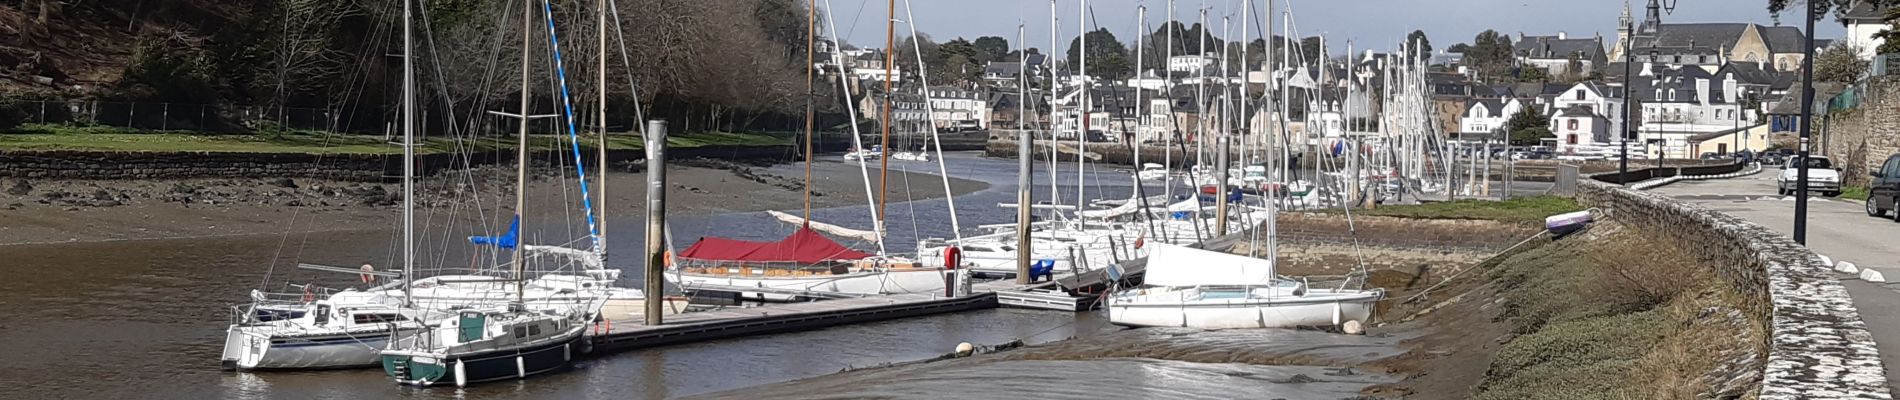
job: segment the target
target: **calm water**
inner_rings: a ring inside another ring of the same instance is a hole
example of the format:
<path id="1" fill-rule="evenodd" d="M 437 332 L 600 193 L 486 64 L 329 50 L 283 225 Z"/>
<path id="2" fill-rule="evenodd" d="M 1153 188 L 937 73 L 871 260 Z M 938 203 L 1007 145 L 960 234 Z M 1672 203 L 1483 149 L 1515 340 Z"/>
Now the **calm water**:
<path id="1" fill-rule="evenodd" d="M 842 377 L 838 394 L 908 393 L 918 397 L 1000 376 L 1013 385 L 1059 384 L 1046 378 L 1009 379 L 1042 371 L 1067 371 L 1050 377 L 1083 379 L 1135 374 L 1154 378 L 1123 382 L 1127 393 L 1169 394 L 1135 389 L 1177 382 L 1208 385 L 1201 395 L 1293 392 L 1261 392 L 1257 378 L 1313 372 L 1280 367 L 1130 358 L 1104 363 L 1082 361 L 1087 357 L 1031 362 L 952 362 L 879 369 L 827 376 L 846 369 L 929 359 L 952 350 L 957 343 L 997 344 L 1015 340 L 1037 343 L 1121 333 L 1098 314 L 994 310 L 900 320 L 799 333 L 709 342 L 615 354 L 581 362 L 573 371 L 524 381 L 463 388 L 410 389 L 397 387 L 376 370 L 252 374 L 219 371 L 217 363 L 230 305 L 245 300 L 249 290 L 259 287 L 272 260 L 280 265 L 269 286 L 291 281 L 346 286 L 353 277 L 317 275 L 283 266 L 296 261 L 336 265 L 395 264 L 395 234 L 384 231 L 183 240 L 158 240 L 27 246 L 0 246 L 0 294 L 0 379 L 0 397 L 11 398 L 663 398 L 708 394 L 802 379 Z M 1014 201 L 1015 161 L 985 159 L 966 154 L 951 156 L 951 176 L 990 182 L 991 188 L 957 198 L 964 227 L 1011 222 L 1014 214 L 995 205 Z M 702 235 L 774 240 L 792 229 L 760 213 L 676 217 L 674 227 L 679 247 Z M 950 235 L 944 200 L 891 203 L 892 252 L 910 251 L 917 238 Z M 466 233 L 430 232 L 418 242 L 427 254 L 424 265 L 463 265 L 470 256 L 460 240 Z M 1091 174 L 1091 198 L 1125 198 L 1132 189 L 1126 174 L 1100 171 Z M 853 381 L 866 373 L 945 367 L 947 380 Z M 821 221 L 860 228 L 871 226 L 867 206 L 817 210 Z M 823 176 L 857 178 L 856 166 L 827 161 L 817 168 Z M 640 238 L 620 234 L 610 245 L 617 254 L 639 254 Z M 818 392 L 805 381 L 789 384 L 778 397 L 810 397 Z M 628 270 L 628 282 L 638 281 L 638 257 L 620 256 L 611 264 Z M 635 233 L 643 225 L 636 219 L 612 219 L 614 233 Z M 914 191 L 941 191 L 941 181 L 910 182 Z M 1047 171 L 1038 171 L 1038 202 L 1047 198 Z M 1236 344 L 1216 341 L 1199 346 L 1218 353 Z M 1109 343 L 1139 343 L 1157 338 L 1120 336 Z M 773 173 L 803 175 L 797 166 L 780 166 Z M 1073 181 L 1074 170 L 1063 170 L 1058 176 Z M 1234 379 L 1201 380 L 1208 373 Z M 1066 198 L 1073 199 L 1073 185 L 1062 188 Z M 909 164 L 934 171 L 934 164 Z"/>

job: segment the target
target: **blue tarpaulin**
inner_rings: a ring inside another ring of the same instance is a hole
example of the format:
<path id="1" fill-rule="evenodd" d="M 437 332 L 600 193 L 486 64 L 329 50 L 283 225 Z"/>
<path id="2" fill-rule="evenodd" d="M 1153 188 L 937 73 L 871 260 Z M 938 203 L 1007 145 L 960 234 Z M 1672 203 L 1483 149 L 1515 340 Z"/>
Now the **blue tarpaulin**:
<path id="1" fill-rule="evenodd" d="M 477 245 L 492 245 L 504 249 L 513 249 L 517 247 L 519 231 L 520 216 L 516 216 L 511 224 L 510 228 L 505 234 L 498 236 L 473 236 L 469 238 L 471 243 Z"/>

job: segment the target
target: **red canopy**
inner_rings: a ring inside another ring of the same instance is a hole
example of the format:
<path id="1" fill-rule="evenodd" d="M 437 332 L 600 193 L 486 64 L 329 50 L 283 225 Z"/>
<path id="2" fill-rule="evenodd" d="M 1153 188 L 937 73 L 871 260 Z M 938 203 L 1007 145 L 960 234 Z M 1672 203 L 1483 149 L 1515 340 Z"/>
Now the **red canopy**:
<path id="1" fill-rule="evenodd" d="M 801 227 L 785 239 L 775 242 L 754 242 L 712 237 L 704 237 L 679 254 L 681 258 L 704 260 L 760 262 L 795 262 L 805 264 L 814 264 L 822 261 L 863 259 L 873 255 L 850 249 L 805 227 Z"/>

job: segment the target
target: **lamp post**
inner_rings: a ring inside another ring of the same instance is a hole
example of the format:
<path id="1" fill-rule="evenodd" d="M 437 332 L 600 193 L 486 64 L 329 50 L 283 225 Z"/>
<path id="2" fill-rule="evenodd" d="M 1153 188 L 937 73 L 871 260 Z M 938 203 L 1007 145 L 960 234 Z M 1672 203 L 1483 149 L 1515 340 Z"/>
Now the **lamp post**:
<path id="1" fill-rule="evenodd" d="M 1810 154 L 1812 128 L 1814 95 L 1813 80 L 1813 59 L 1815 55 L 1814 31 L 1817 2 L 1810 1 L 1803 4 L 1807 7 L 1805 15 L 1805 24 L 1806 42 L 1804 48 L 1804 58 L 1802 62 L 1803 78 L 1802 112 L 1798 153 L 1798 159 L 1805 163 Z M 1793 238 L 1798 243 L 1806 245 L 1809 175 L 1805 164 L 1798 166 Z"/>

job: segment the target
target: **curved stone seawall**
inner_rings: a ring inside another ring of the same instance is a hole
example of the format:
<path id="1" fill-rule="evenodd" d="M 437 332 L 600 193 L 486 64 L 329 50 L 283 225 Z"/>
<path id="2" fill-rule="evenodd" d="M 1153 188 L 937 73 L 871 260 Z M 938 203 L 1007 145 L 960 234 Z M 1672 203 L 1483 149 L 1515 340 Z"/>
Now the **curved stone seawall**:
<path id="1" fill-rule="evenodd" d="M 186 152 L 20 151 L 0 151 L 0 177 L 44 179 L 133 179 L 254 178 L 311 178 L 366 182 L 393 180 L 402 175 L 401 155 L 355 154 Z M 793 156 L 791 146 L 703 146 L 669 149 L 669 157 L 676 160 L 694 158 L 787 160 Z M 465 167 L 514 162 L 513 152 L 485 152 L 472 154 L 427 154 L 418 156 L 417 172 L 424 176 Z M 608 152 L 609 162 L 615 164 L 645 158 L 641 150 L 614 150 Z M 539 161 L 549 161 L 558 156 L 548 152 L 537 152 L 530 156 Z"/>
<path id="2" fill-rule="evenodd" d="M 1696 257 L 1724 267 L 1715 272 L 1748 300 L 1749 311 L 1769 324 L 1768 354 L 1761 381 L 1760 399 L 1892 399 L 1875 343 L 1847 293 L 1833 272 L 1813 251 L 1770 229 L 1732 216 L 1654 194 L 1639 192 L 1592 180 L 1582 180 L 1577 198 L 1586 205 L 1604 209 L 1618 219 L 1667 236 L 1659 239 L 1680 241 Z"/>

